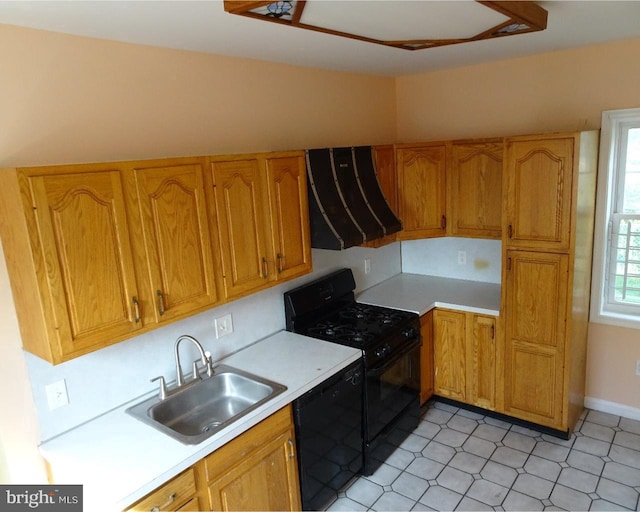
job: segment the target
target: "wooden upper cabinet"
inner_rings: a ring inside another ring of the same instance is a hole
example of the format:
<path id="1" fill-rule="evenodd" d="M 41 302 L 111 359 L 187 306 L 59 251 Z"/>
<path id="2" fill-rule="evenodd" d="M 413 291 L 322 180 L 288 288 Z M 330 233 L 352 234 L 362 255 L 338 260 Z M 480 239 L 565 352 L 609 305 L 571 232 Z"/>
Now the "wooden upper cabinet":
<path id="1" fill-rule="evenodd" d="M 226 298 L 235 298 L 263 289 L 277 281 L 296 277 L 311 271 L 311 249 L 306 182 L 306 171 L 303 154 L 299 151 L 211 158 L 211 169 L 218 222 Z"/>
<path id="2" fill-rule="evenodd" d="M 377 178 L 381 189 L 387 201 L 393 212 L 397 214 L 398 210 L 397 189 L 397 178 L 395 154 L 395 149 L 393 145 L 382 145 L 373 147 L 375 165 Z"/>
<path id="3" fill-rule="evenodd" d="M 569 257 L 564 254 L 508 250 L 506 254 L 505 284 L 506 310 L 505 343 L 505 412 L 520 418 L 561 430 L 567 430 L 567 425 L 562 425 L 564 372 L 564 354 L 566 346 L 567 308 Z"/>
<path id="4" fill-rule="evenodd" d="M 12 275 L 16 307 L 21 324 L 23 344 L 26 349 L 55 364 L 108 345 L 133 335 L 142 327 L 139 311 L 139 300 L 120 171 L 106 166 L 70 166 L 53 168 L 25 169 L 5 175 L 4 193 L 12 193 L 12 176 L 20 179 L 24 210 L 13 209 L 12 234 L 3 240 L 8 266 Z M 2 201 L 15 202 L 19 198 L 5 196 Z M 30 246 L 20 245 L 27 238 Z"/>
<path id="5" fill-rule="evenodd" d="M 506 194 L 504 221 L 505 244 L 509 247 L 558 251 L 568 251 L 571 240 L 571 218 L 573 185 L 575 137 L 567 136 L 538 136 L 534 137 L 519 137 L 507 139 L 504 170 L 505 174 Z"/>
<path id="6" fill-rule="evenodd" d="M 404 240 L 442 236 L 446 235 L 446 157 L 447 151 L 445 143 L 439 144 L 427 144 L 411 146 L 399 145 L 396 149 L 398 181 L 398 214 L 403 223 L 403 230 L 398 233 L 398 239 Z"/>
<path id="7" fill-rule="evenodd" d="M 381 189 L 389 205 L 395 214 L 399 217 L 398 212 L 397 176 L 396 165 L 395 149 L 393 145 L 381 145 L 379 146 L 373 146 L 374 161 L 377 179 Z M 361 246 L 376 248 L 395 242 L 397 239 L 397 233 L 392 233 L 381 238 L 366 242 Z"/>
<path id="8" fill-rule="evenodd" d="M 272 246 L 275 252 L 269 259 L 269 271 L 276 273 L 278 279 L 288 279 L 302 275 L 311 271 L 311 254 L 305 160 L 302 154 L 288 156 L 266 158 L 272 240 Z"/>
<path id="9" fill-rule="evenodd" d="M 266 195 L 264 178 L 257 158 L 224 161 L 212 161 L 211 166 L 220 240 L 226 298 L 241 296 L 266 286 L 270 279 L 268 260 L 269 250 L 268 224 L 266 215 L 265 200 Z"/>
<path id="10" fill-rule="evenodd" d="M 499 239 L 501 235 L 502 199 L 502 185 L 503 145 L 502 140 L 481 142 L 456 142 L 451 144 L 447 169 L 447 183 L 448 193 L 447 202 L 449 234 L 453 236 L 491 238 Z"/>
<path id="11" fill-rule="evenodd" d="M 195 160 L 171 163 L 167 162 L 145 163 L 133 168 L 139 206 L 150 286 L 144 310 L 147 321 L 166 322 L 216 304 L 219 300 L 216 288 L 216 276 L 207 207 L 205 199 L 204 172 L 204 162 Z"/>

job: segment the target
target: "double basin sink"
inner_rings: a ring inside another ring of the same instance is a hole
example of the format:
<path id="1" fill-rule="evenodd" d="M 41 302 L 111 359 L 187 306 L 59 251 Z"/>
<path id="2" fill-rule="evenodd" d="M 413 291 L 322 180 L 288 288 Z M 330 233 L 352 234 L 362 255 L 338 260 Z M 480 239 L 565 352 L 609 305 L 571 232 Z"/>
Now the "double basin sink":
<path id="1" fill-rule="evenodd" d="M 224 365 L 218 365 L 212 376 L 193 380 L 163 399 L 157 395 L 127 409 L 127 413 L 179 441 L 186 444 L 198 444 L 243 416 L 262 405 L 286 390 L 285 386 L 241 370 Z"/>

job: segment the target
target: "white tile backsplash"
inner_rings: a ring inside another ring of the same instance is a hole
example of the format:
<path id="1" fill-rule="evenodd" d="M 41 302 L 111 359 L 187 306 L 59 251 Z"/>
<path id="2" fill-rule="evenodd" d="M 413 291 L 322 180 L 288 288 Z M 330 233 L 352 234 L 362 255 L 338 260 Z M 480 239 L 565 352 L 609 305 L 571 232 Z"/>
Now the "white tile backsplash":
<path id="1" fill-rule="evenodd" d="M 283 292 L 340 268 L 349 267 L 353 270 L 359 292 L 401 272 L 399 242 L 377 249 L 355 247 L 342 251 L 312 250 L 314 273 L 249 296 L 103 349 L 55 366 L 25 352 L 29 376 L 40 425 L 41 439 L 46 440 L 123 404 L 155 391 L 158 384 L 148 382 L 152 377 L 163 375 L 171 382 L 175 379 L 174 357 L 173 352 L 175 340 L 182 334 L 192 335 L 211 353 L 214 360 L 218 360 L 284 328 Z M 49 411 L 44 389 L 46 385 L 65 378 L 70 405 Z M 215 338 L 214 319 L 228 313 L 232 315 L 234 332 L 220 339 Z M 189 362 L 197 358 L 197 352 L 184 342 L 180 347 L 184 371 L 188 371 Z M 364 275 L 364 258 L 371 259 L 371 273 Z"/>
<path id="2" fill-rule="evenodd" d="M 406 241 L 401 244 L 401 255 L 402 272 L 492 283 L 501 283 L 501 241 L 470 238 L 444 237 L 440 238 Z M 458 264 L 458 251 L 466 251 L 466 265 Z"/>

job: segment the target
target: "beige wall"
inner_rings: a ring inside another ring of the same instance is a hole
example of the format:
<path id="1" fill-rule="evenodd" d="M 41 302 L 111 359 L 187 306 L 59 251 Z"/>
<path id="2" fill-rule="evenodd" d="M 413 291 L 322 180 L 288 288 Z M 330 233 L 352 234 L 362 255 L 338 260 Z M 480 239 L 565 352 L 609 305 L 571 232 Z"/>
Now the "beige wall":
<path id="1" fill-rule="evenodd" d="M 256 61 L 104 41 L 0 25 L 0 61 L 2 65 L 2 79 L 0 83 L 0 168 L 14 165 L 62 163 L 288 149 L 344 145 L 387 143 L 395 141 L 395 82 L 393 78 L 377 77 L 273 64 Z"/>
<path id="2" fill-rule="evenodd" d="M 395 79 L 325 71 L 216 56 L 109 42 L 0 25 L 0 167 L 134 159 L 170 156 L 226 153 L 395 142 Z M 10 470 L 8 478 L 0 460 L 0 478 L 19 483 L 44 482 L 44 472 L 37 453 L 38 427 L 3 256 L 0 250 L 0 409 L 0 438 Z"/>
<path id="3" fill-rule="evenodd" d="M 512 135 L 600 128 L 602 110 L 636 107 L 640 106 L 638 87 L 640 72 L 638 57 L 640 53 L 640 38 L 632 41 L 607 44 L 438 72 L 397 78 L 398 140 L 407 142 L 433 139 Z"/>
<path id="4" fill-rule="evenodd" d="M 640 39 L 608 44 L 433 73 L 397 78 L 398 141 L 409 141 L 567 131 L 600 128 L 602 110 L 640 107 L 640 67 L 638 59 L 640 52 Z M 591 323 L 589 333 L 588 369 L 586 388 L 587 396 L 640 409 L 640 378 L 634 374 L 636 360 L 640 358 L 640 331 Z"/>

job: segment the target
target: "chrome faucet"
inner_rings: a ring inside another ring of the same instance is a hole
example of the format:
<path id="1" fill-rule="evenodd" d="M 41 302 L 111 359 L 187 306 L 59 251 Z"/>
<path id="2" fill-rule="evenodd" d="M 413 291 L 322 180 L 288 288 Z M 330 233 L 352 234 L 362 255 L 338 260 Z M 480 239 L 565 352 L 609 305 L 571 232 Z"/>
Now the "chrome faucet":
<path id="1" fill-rule="evenodd" d="M 211 353 L 205 351 L 200 343 L 194 338 L 188 335 L 181 335 L 176 341 L 174 351 L 176 367 L 176 379 L 177 387 L 184 385 L 184 376 L 182 371 L 179 353 L 179 345 L 182 340 L 189 340 L 194 344 L 200 353 L 202 364 L 205 366 L 207 374 L 209 377 L 213 375 L 213 370 L 211 357 Z M 193 370 L 194 378 L 198 378 L 197 361 L 194 363 Z"/>

